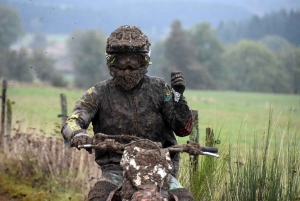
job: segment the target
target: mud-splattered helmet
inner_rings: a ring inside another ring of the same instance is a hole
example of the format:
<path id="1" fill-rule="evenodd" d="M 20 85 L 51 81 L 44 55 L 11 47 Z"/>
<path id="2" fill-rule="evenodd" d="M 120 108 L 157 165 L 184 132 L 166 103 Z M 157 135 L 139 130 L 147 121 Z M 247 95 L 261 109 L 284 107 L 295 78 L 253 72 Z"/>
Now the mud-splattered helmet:
<path id="1" fill-rule="evenodd" d="M 132 89 L 133 87 L 137 85 L 142 78 L 147 72 L 147 67 L 151 64 L 150 59 L 150 44 L 147 37 L 138 27 L 125 25 L 120 27 L 113 32 L 111 34 L 107 40 L 106 51 L 106 55 L 107 65 L 109 69 L 110 73 L 114 80 L 114 82 L 122 87 L 126 90 Z"/>
<path id="2" fill-rule="evenodd" d="M 126 53 L 130 52 L 135 53 L 143 53 L 150 54 L 150 43 L 148 40 L 148 38 L 138 27 L 125 25 L 120 27 L 113 32 L 111 34 L 107 40 L 106 51 L 106 53 L 111 54 L 122 53 Z"/>
<path id="3" fill-rule="evenodd" d="M 114 31 L 111 34 L 107 40 L 106 49 L 106 58 L 108 66 L 110 66 L 114 60 L 115 56 L 119 54 L 130 53 L 137 54 L 141 56 L 140 62 L 141 66 L 148 66 L 150 63 L 151 65 L 150 58 L 151 51 L 150 47 L 150 43 L 147 36 L 137 27 L 125 25 L 118 28 Z"/>

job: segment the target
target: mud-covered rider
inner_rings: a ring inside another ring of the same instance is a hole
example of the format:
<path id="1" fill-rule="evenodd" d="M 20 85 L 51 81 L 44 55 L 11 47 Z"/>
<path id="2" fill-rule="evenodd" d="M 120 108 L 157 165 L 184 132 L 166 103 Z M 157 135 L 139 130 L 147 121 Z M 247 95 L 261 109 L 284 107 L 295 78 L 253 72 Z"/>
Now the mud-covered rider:
<path id="1" fill-rule="evenodd" d="M 171 73 L 171 87 L 161 78 L 146 75 L 148 66 L 151 64 L 150 59 L 150 44 L 146 35 L 138 28 L 134 26 L 122 26 L 112 32 L 107 40 L 106 51 L 106 59 L 110 74 L 112 78 L 99 82 L 85 92 L 82 97 L 78 100 L 73 110 L 72 114 L 67 120 L 62 128 L 62 135 L 66 144 L 73 147 L 83 144 L 89 143 L 93 140 L 86 131 L 90 123 L 92 122 L 94 133 L 104 133 L 110 135 L 117 135 L 122 134 L 133 135 L 154 141 L 161 142 L 164 147 L 169 147 L 177 143 L 174 133 L 178 136 L 183 137 L 189 135 L 192 129 L 192 114 L 183 95 L 186 83 L 182 74 L 179 70 Z M 96 163 L 101 166 L 102 172 L 102 177 L 95 185 L 89 194 L 89 200 L 106 200 L 110 192 L 122 185 L 122 170 L 120 163 L 122 154 L 100 153 L 96 151 L 95 156 Z M 173 193 L 180 192 L 179 197 L 184 196 L 191 197 L 191 193 L 180 185 L 176 179 L 179 166 L 179 154 L 171 155 L 174 168 L 172 175 L 170 189 Z"/>

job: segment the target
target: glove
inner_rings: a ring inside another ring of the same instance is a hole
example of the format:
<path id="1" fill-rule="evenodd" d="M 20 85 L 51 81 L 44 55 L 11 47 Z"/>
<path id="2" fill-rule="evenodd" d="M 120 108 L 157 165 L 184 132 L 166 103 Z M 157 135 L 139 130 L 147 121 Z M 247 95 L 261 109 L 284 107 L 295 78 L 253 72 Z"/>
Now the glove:
<path id="1" fill-rule="evenodd" d="M 79 150 L 81 149 L 77 147 L 79 146 L 77 145 L 92 144 L 93 140 L 93 138 L 92 138 L 86 133 L 79 133 L 75 135 L 71 141 L 71 147 L 75 147 Z M 92 150 L 89 148 L 90 149 L 86 149 L 90 154 Z"/>
<path id="2" fill-rule="evenodd" d="M 180 71 L 173 71 L 171 74 L 171 86 L 174 90 L 182 95 L 185 90 L 186 83 L 184 77 L 183 78 L 183 73 Z"/>

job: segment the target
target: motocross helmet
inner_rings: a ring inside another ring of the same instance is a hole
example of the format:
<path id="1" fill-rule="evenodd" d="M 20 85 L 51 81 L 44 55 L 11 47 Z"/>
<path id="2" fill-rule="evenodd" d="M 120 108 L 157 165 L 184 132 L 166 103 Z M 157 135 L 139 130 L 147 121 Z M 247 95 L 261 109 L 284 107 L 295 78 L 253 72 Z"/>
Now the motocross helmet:
<path id="1" fill-rule="evenodd" d="M 141 79 L 147 72 L 147 67 L 151 64 L 150 59 L 150 54 L 151 52 L 150 47 L 150 43 L 147 36 L 138 28 L 134 26 L 125 25 L 120 27 L 111 33 L 111 34 L 107 40 L 106 49 L 106 54 L 107 66 L 109 67 L 110 73 L 116 83 L 122 87 L 127 90 L 132 88 L 138 84 Z"/>
<path id="2" fill-rule="evenodd" d="M 125 25 L 120 27 L 113 32 L 111 34 L 107 40 L 106 51 L 108 54 L 129 52 L 140 53 L 149 53 L 150 51 L 150 44 L 147 36 L 143 34 L 143 33 L 138 27 Z"/>

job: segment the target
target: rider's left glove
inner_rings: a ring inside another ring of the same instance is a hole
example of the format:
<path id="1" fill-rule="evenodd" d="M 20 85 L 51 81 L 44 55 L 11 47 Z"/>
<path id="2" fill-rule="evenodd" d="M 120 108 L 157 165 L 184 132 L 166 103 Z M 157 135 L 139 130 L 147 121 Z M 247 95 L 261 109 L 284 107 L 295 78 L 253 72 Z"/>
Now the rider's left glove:
<path id="1" fill-rule="evenodd" d="M 171 86 L 173 93 L 174 100 L 177 102 L 179 101 L 180 97 L 182 97 L 184 90 L 185 92 L 186 83 L 182 72 L 180 71 L 173 71 L 171 74 Z"/>
<path id="2" fill-rule="evenodd" d="M 86 132 L 81 132 L 83 133 L 79 133 L 74 136 L 71 141 L 71 147 L 77 147 L 75 148 L 79 149 L 78 146 L 78 145 L 91 144 L 92 144 L 93 140 L 94 139 L 90 137 Z M 87 149 L 88 152 L 90 152 L 90 148 L 89 150 Z"/>

